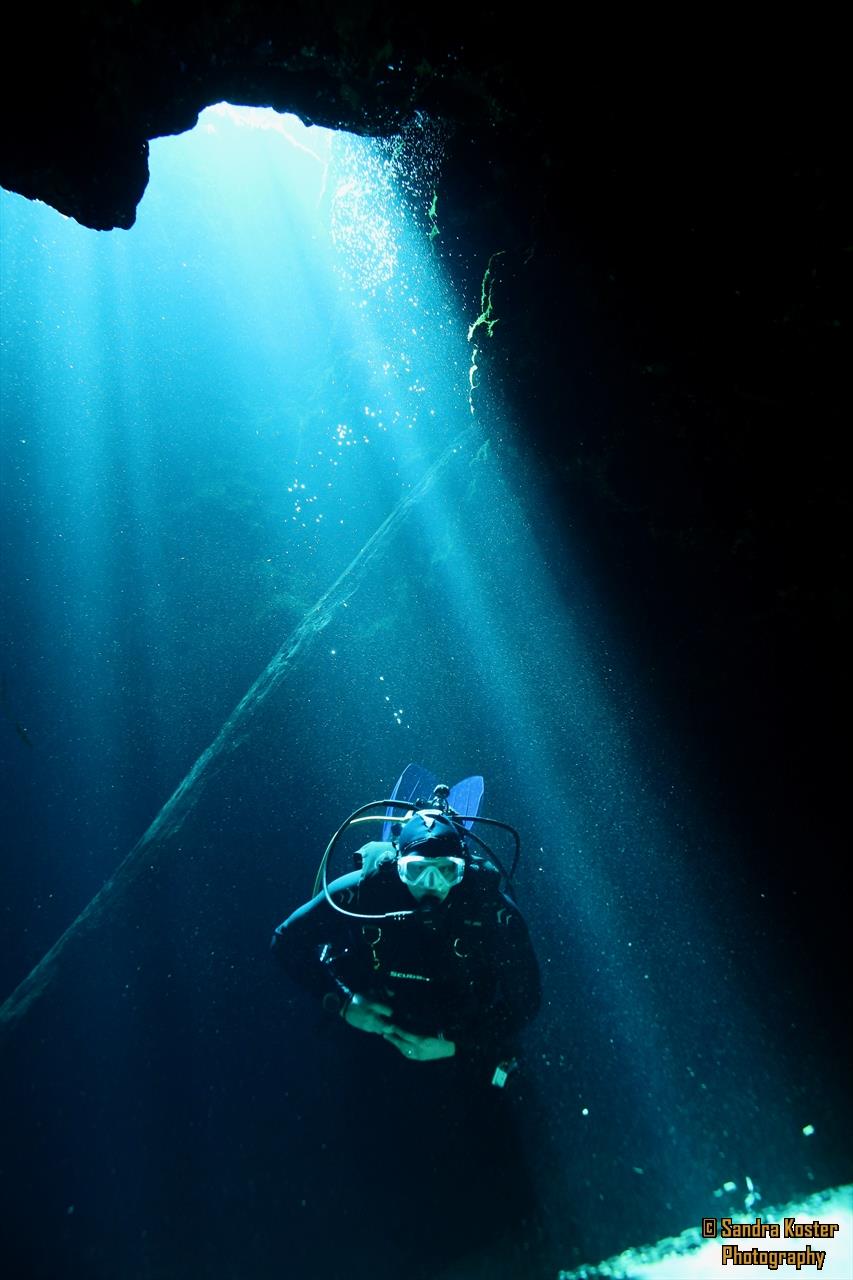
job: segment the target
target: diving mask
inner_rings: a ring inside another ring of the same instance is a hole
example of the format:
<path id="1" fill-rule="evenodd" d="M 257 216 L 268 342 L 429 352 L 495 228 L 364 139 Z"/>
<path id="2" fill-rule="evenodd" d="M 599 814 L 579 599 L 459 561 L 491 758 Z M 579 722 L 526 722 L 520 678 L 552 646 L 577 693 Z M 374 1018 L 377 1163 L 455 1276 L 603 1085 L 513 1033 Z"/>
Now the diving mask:
<path id="1" fill-rule="evenodd" d="M 465 868 L 464 858 L 455 856 L 439 857 L 428 857 L 415 853 L 402 855 L 397 861 L 397 867 L 400 878 L 406 885 L 428 891 L 441 892 L 459 884 L 463 877 Z"/>

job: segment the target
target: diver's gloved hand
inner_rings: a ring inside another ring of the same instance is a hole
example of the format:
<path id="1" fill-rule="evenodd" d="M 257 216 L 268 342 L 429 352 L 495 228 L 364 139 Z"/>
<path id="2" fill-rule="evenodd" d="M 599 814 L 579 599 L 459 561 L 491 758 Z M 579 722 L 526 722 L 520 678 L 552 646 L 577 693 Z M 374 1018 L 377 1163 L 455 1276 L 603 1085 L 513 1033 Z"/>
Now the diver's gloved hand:
<path id="1" fill-rule="evenodd" d="M 455 1056 L 456 1048 L 455 1042 L 442 1037 L 422 1036 L 392 1026 L 385 1033 L 385 1038 L 398 1049 L 402 1055 L 413 1061 L 430 1061 Z"/>
<path id="2" fill-rule="evenodd" d="M 391 1021 L 392 1007 L 355 993 L 340 1014 L 348 1024 L 362 1031 L 383 1035 L 394 1029 Z"/>

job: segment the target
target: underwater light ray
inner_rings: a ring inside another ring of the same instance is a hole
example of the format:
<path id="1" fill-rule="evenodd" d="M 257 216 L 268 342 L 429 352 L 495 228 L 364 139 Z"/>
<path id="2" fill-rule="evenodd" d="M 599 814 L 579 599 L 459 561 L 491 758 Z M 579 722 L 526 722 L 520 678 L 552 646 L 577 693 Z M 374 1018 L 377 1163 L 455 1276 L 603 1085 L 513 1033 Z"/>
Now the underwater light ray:
<path id="1" fill-rule="evenodd" d="M 406 492 L 353 559 L 288 637 L 226 720 L 213 742 L 203 753 L 113 874 L 47 953 L 0 1006 L 0 1030 L 9 1031 L 45 991 L 55 975 L 64 952 L 74 942 L 97 927 L 105 911 L 125 893 L 151 863 L 142 864 L 143 853 L 148 858 L 178 832 L 197 803 L 204 788 L 224 762 L 245 741 L 254 715 L 307 649 L 313 639 L 327 626 L 338 609 L 354 595 L 369 565 L 450 463 L 477 434 L 478 428 L 472 424 L 459 433 L 410 491 Z"/>

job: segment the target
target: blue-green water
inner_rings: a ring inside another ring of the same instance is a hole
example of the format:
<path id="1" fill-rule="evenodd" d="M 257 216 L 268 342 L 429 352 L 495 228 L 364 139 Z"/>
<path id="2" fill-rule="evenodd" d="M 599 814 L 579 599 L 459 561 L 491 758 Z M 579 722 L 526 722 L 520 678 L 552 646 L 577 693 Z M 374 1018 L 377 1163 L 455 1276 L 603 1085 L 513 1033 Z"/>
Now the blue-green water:
<path id="1" fill-rule="evenodd" d="M 519 415 L 477 371 L 479 296 L 459 296 L 444 271 L 428 212 L 440 173 L 440 135 L 422 126 L 403 142 L 344 139 L 266 115 L 215 110 L 191 134 L 152 145 L 152 179 L 132 232 L 97 233 L 3 193 L 3 518 L 4 994 L 11 993 L 69 926 L 70 942 L 6 1035 L 11 1143 L 3 1195 L 17 1222 L 16 1243 L 34 1274 L 118 1278 L 543 1274 L 690 1226 L 723 1183 L 749 1178 L 776 1201 L 837 1179 L 830 1096 L 815 1083 L 821 1049 L 783 1038 L 785 1001 L 803 999 L 792 974 L 767 991 L 776 945 L 738 889 L 725 815 L 707 813 L 624 637 L 609 622 L 606 594 L 539 494 Z M 416 1118 L 322 1037 L 312 1011 L 268 969 L 269 931 L 307 895 L 327 836 L 356 805 L 385 792 L 412 759 L 455 779 L 482 772 L 486 812 L 519 826 L 526 844 L 517 889 L 544 970 L 546 1005 L 528 1039 L 526 1083 L 510 1106 L 523 1153 L 518 1167 L 478 1172 L 536 1205 L 500 1244 L 487 1202 L 433 1167 Z M 454 1229 L 408 1230 L 411 1188 L 423 1177 L 449 1181 Z M 133 881 L 107 890 L 95 915 L 73 923 L 147 830 Z M 174 824 L 157 818 L 185 780 Z"/>

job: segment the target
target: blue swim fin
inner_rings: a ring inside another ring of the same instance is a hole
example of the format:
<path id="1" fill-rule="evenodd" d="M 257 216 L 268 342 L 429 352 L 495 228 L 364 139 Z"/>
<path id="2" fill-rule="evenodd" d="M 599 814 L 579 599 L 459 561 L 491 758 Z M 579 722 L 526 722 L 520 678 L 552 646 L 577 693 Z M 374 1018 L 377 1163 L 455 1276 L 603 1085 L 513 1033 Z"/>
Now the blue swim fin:
<path id="1" fill-rule="evenodd" d="M 478 814 L 479 808 L 484 792 L 484 780 L 482 776 L 472 776 L 455 784 L 451 789 L 448 799 L 450 807 L 461 815 L 470 815 L 472 820 Z M 469 829 L 473 826 L 473 820 L 464 822 L 465 827 Z"/>
<path id="2" fill-rule="evenodd" d="M 419 765 L 413 763 L 408 765 L 399 778 L 389 799 L 413 802 L 418 799 L 427 800 L 431 797 L 438 782 L 437 776 Z M 383 825 L 381 839 L 386 841 L 391 839 L 391 822 L 387 822 Z M 388 808 L 386 812 L 388 817 L 399 820 L 403 814 L 404 810 Z"/>
<path id="3" fill-rule="evenodd" d="M 439 780 L 436 775 L 422 766 L 412 763 L 402 773 L 389 799 L 405 801 L 429 800 Z M 474 817 L 478 812 L 484 791 L 484 779 L 480 776 L 472 776 L 457 783 L 452 787 L 448 799 L 449 804 L 456 812 Z M 391 821 L 383 824 L 381 839 L 386 841 L 391 838 Z M 400 820 L 403 811 L 399 809 L 387 809 L 387 817 Z M 464 825 L 469 828 L 474 824 L 469 820 Z"/>

